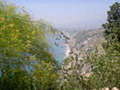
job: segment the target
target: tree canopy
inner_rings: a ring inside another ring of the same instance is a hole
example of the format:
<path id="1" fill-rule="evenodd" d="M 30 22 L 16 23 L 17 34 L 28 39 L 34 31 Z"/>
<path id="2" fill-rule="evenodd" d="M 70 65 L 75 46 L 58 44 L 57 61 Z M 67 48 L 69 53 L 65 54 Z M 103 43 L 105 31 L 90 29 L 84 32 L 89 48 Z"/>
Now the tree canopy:
<path id="1" fill-rule="evenodd" d="M 37 22 L 32 20 L 29 14 L 23 9 L 18 8 L 14 5 L 11 5 L 5 2 L 1 1 L 0 2 L 0 90 L 39 90 L 47 90 L 51 88 L 52 90 L 55 88 L 55 84 L 57 76 L 56 69 L 55 60 L 52 54 L 48 51 L 49 46 L 47 41 L 45 35 L 47 32 L 45 28 L 44 29 L 45 25 L 47 28 L 47 24 Z M 54 88 L 53 86 L 54 84 Z"/>

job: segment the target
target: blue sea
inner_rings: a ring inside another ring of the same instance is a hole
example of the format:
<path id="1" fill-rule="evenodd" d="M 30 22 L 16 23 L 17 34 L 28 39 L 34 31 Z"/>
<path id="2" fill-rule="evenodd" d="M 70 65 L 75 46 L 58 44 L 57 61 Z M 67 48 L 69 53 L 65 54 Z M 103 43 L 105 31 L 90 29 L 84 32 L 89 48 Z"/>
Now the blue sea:
<path id="1" fill-rule="evenodd" d="M 53 55 L 58 62 L 61 63 L 62 63 L 65 58 L 66 48 L 66 47 L 65 43 L 66 45 L 65 41 L 66 41 L 64 37 L 63 37 L 58 34 L 50 34 L 48 38 L 48 40 L 50 44 L 50 52 L 54 54 Z"/>

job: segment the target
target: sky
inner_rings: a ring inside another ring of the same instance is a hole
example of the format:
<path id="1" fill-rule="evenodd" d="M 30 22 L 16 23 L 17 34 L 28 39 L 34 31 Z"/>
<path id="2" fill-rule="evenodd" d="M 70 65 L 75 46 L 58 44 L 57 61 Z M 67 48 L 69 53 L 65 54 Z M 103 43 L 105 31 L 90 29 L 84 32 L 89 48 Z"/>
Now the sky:
<path id="1" fill-rule="evenodd" d="M 109 10 L 109 6 L 113 4 L 113 3 L 117 1 L 120 2 L 120 0 L 6 0 L 13 3 L 17 5 L 17 6 L 24 7 L 30 14 L 33 19 L 38 20 L 42 19 L 49 23 L 58 28 L 74 28 L 87 29 L 91 29 L 100 28 L 102 24 L 106 22 L 107 14 L 105 13 Z"/>

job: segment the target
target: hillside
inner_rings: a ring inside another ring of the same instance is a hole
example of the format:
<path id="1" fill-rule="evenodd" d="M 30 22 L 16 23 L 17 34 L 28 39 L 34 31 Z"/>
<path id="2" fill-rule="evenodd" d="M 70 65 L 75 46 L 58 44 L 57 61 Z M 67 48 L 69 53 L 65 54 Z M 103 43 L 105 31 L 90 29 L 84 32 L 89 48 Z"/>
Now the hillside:
<path id="1" fill-rule="evenodd" d="M 104 30 L 102 29 L 97 29 L 95 30 L 91 30 L 81 31 L 77 33 L 74 37 L 76 41 L 75 47 L 80 48 L 84 47 L 85 46 L 93 46 L 98 44 L 102 42 L 100 41 L 103 41 L 104 40 L 103 33 Z"/>
<path id="2" fill-rule="evenodd" d="M 70 49 L 71 47 L 71 52 L 69 53 L 69 57 L 65 60 L 63 65 L 62 66 L 61 75 L 62 73 L 61 78 L 63 80 L 63 84 L 65 79 L 65 81 L 68 80 L 69 80 L 69 76 L 73 75 L 73 74 L 77 75 L 75 76 L 78 77 L 82 75 L 83 77 L 83 75 L 88 76 L 91 74 L 91 66 L 88 62 L 87 64 L 85 60 L 87 57 L 87 53 L 94 52 L 92 51 L 96 50 L 96 48 L 98 49 L 100 54 L 102 53 L 103 55 L 104 51 L 102 45 L 103 40 L 104 42 L 103 31 L 105 30 L 99 29 L 98 30 L 94 30 L 82 31 L 78 32 L 75 36 L 73 36 L 69 43 Z"/>

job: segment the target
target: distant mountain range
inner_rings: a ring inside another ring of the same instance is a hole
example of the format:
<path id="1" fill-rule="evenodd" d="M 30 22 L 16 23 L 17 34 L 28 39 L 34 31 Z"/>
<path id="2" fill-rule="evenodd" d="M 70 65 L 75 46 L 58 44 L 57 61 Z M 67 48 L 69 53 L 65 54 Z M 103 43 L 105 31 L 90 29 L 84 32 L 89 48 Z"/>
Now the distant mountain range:
<path id="1" fill-rule="evenodd" d="M 76 41 L 75 46 L 75 47 L 79 49 L 85 47 L 86 46 L 92 47 L 93 45 L 93 47 L 96 46 L 98 46 L 96 45 L 102 43 L 103 40 L 104 42 L 104 36 L 103 35 L 104 29 L 96 29 L 94 30 L 86 30 L 78 32 L 74 37 Z M 87 48 L 88 47 L 86 47 L 86 48 Z"/>

